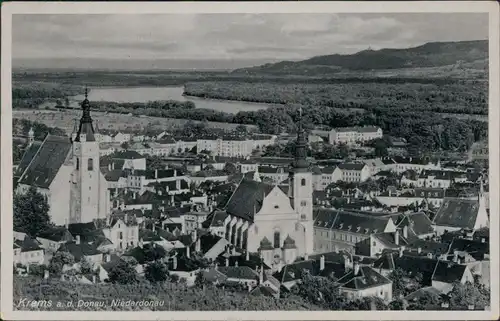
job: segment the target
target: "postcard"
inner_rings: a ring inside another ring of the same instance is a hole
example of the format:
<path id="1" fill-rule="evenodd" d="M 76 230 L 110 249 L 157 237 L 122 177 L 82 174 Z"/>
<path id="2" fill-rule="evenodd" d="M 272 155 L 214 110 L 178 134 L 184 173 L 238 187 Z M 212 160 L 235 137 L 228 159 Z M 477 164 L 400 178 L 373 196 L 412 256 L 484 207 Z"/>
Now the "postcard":
<path id="1" fill-rule="evenodd" d="M 1 216 L 1 311 L 5 320 L 424 320 L 497 320 L 499 315 L 499 95 L 499 5 L 491 1 L 380 2 L 303 2 L 10 2 L 2 5 Z"/>

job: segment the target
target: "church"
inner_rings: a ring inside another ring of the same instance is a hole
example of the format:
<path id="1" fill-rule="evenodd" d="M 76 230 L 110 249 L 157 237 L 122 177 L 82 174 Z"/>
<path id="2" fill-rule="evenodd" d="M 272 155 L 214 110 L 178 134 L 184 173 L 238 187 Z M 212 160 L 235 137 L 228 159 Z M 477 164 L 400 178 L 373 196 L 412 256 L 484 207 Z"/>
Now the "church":
<path id="1" fill-rule="evenodd" d="M 16 182 L 16 193 L 24 193 L 31 187 L 35 187 L 38 192 L 46 196 L 50 207 L 49 212 L 52 223 L 59 225 L 90 222 L 95 219 L 104 218 L 109 214 L 110 210 L 107 183 L 104 176 L 100 171 L 99 160 L 99 144 L 95 136 L 96 134 L 90 112 L 90 103 L 88 99 L 86 89 L 85 98 L 81 104 L 83 113 L 77 130 L 73 133 L 71 138 L 48 134 L 41 143 L 34 143 L 30 136 L 28 147 L 14 175 Z"/>
<path id="2" fill-rule="evenodd" d="M 214 212 L 221 218 L 225 217 L 221 223 L 225 238 L 236 251 L 251 253 L 259 253 L 265 264 L 276 270 L 280 270 L 282 266 L 293 262 L 299 257 L 306 257 L 313 253 L 313 179 L 307 159 L 307 142 L 304 130 L 300 120 L 297 139 L 295 160 L 292 164 L 288 179 L 280 184 L 268 184 L 255 179 L 243 178 L 234 192 L 230 197 L 223 210 Z"/>

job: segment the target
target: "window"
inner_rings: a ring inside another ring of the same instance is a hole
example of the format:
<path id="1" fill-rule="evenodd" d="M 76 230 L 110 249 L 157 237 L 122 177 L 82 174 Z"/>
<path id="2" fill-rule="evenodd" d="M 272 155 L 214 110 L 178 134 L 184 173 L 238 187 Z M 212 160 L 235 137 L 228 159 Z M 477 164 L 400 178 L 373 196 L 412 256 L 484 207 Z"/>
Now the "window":
<path id="1" fill-rule="evenodd" d="M 274 248 L 279 248 L 280 246 L 280 233 L 281 232 L 277 231 L 275 232 L 274 233 Z"/>
<path id="2" fill-rule="evenodd" d="M 301 180 L 301 186 L 305 186 L 306 184 L 306 180 L 307 179 L 303 178 Z"/>
<path id="3" fill-rule="evenodd" d="M 94 159 L 90 158 L 88 160 L 88 171 L 93 171 L 93 160 Z"/>
<path id="4" fill-rule="evenodd" d="M 303 207 L 307 205 L 307 202 L 305 201 L 301 201 L 301 206 Z"/>
<path id="5" fill-rule="evenodd" d="M 76 158 L 76 170 L 79 170 L 79 158 Z"/>
<path id="6" fill-rule="evenodd" d="M 123 239 L 123 232 L 119 232 L 119 239 Z"/>

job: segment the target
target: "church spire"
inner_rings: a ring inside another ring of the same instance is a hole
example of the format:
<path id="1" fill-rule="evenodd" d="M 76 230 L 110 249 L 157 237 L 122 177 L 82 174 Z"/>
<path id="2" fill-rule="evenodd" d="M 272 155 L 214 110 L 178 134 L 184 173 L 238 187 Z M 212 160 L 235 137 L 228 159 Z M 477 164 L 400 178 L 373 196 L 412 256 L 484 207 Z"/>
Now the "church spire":
<path id="1" fill-rule="evenodd" d="M 88 99 L 88 90 L 85 86 L 85 98 L 82 102 L 81 105 L 83 113 L 80 122 L 78 131 L 76 136 L 75 141 L 79 142 L 82 135 L 85 135 L 85 141 L 95 141 L 94 132 L 95 132 L 93 126 L 92 119 L 90 113 L 90 103 Z"/>
<path id="2" fill-rule="evenodd" d="M 307 140 L 305 132 L 303 126 L 302 107 L 299 107 L 299 118 L 298 125 L 297 138 L 295 152 L 295 159 L 292 165 L 294 171 L 302 171 L 307 170 L 309 166 L 309 162 L 307 160 Z"/>

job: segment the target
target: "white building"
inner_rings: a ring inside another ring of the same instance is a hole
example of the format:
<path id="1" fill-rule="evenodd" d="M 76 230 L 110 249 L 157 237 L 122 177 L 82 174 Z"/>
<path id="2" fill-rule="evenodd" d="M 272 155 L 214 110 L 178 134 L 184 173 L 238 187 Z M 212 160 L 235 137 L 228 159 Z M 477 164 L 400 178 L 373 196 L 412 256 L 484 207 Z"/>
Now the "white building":
<path id="1" fill-rule="evenodd" d="M 340 169 L 342 174 L 341 179 L 342 181 L 347 182 L 358 183 L 366 181 L 371 175 L 371 168 L 364 163 L 343 163 L 339 164 L 337 168 Z"/>
<path id="2" fill-rule="evenodd" d="M 32 186 L 36 188 L 38 192 L 46 196 L 50 207 L 49 214 L 53 223 L 57 225 L 64 225 L 70 223 L 84 223 L 100 218 L 105 218 L 109 211 L 109 197 L 107 183 L 103 174 L 100 170 L 100 157 L 99 144 L 96 140 L 92 119 L 90 115 L 90 103 L 86 97 L 82 104 L 83 114 L 77 131 L 72 135 L 72 139 L 48 134 L 35 153 L 24 153 L 22 164 L 18 169 L 19 178 L 16 192 L 24 193 Z"/>
<path id="3" fill-rule="evenodd" d="M 329 134 L 329 143 L 334 145 L 341 144 L 353 144 L 360 143 L 372 140 L 379 138 L 382 138 L 383 134 L 382 130 L 378 127 L 366 126 L 368 127 L 354 127 L 336 128 L 331 130 Z"/>
<path id="4" fill-rule="evenodd" d="M 44 251 L 39 242 L 27 236 L 22 241 L 18 240 L 13 240 L 13 249 L 14 253 L 13 260 L 14 264 L 21 264 L 25 266 L 32 264 L 44 264 Z"/>

